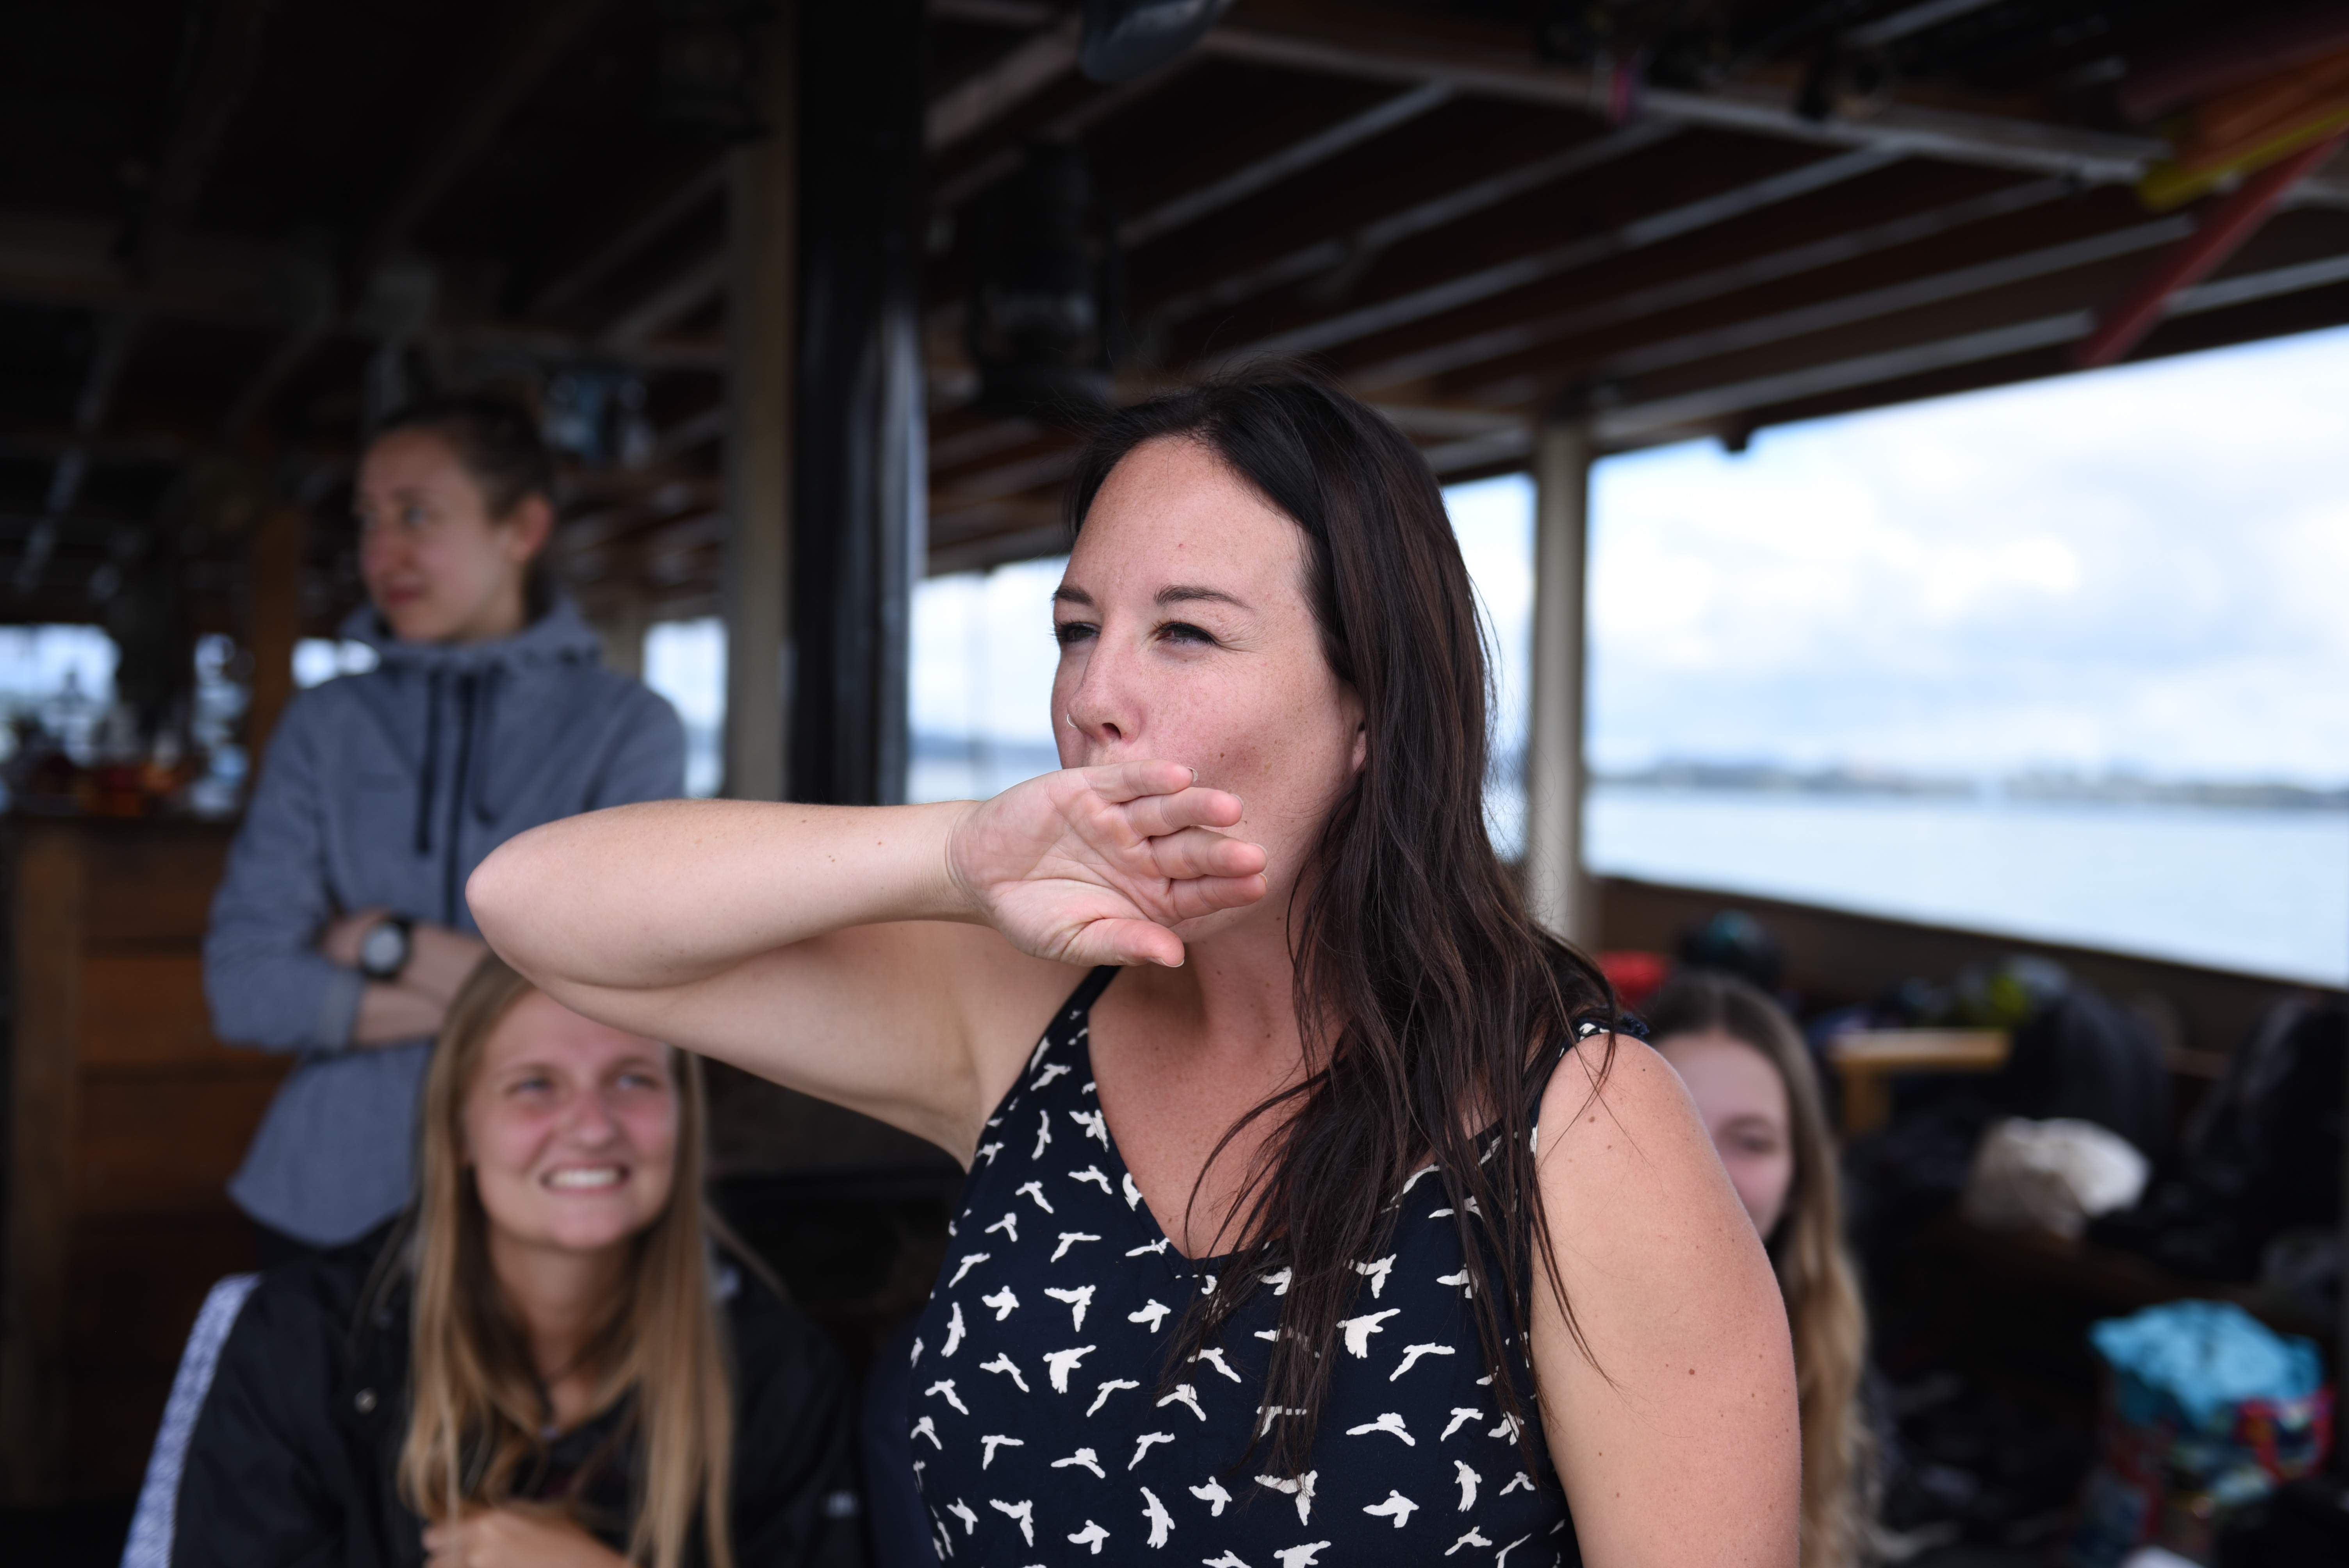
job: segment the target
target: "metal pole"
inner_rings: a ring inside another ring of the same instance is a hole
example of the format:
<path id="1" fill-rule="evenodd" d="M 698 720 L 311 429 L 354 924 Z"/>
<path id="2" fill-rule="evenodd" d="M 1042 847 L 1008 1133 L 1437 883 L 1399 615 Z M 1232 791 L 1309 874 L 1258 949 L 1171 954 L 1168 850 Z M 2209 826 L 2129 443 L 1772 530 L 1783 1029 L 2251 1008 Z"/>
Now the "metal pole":
<path id="1" fill-rule="evenodd" d="M 721 593 L 728 637 L 722 790 L 735 799 L 781 799 L 785 778 L 784 661 L 791 636 L 791 521 L 795 440 L 794 397 L 797 328 L 798 87 L 795 8 L 786 5 L 769 26 L 760 65 L 764 138 L 734 152 L 730 171 L 729 420 L 726 451 L 727 513 Z"/>
<path id="2" fill-rule="evenodd" d="M 1568 941 L 1588 949 L 1597 943 L 1595 901 L 1581 862 L 1584 699 L 1587 641 L 1585 590 L 1588 482 L 1595 441 L 1587 419 L 1547 419 L 1537 429 L 1534 464 L 1537 492 L 1533 673 L 1526 769 L 1526 885 L 1535 917 Z"/>

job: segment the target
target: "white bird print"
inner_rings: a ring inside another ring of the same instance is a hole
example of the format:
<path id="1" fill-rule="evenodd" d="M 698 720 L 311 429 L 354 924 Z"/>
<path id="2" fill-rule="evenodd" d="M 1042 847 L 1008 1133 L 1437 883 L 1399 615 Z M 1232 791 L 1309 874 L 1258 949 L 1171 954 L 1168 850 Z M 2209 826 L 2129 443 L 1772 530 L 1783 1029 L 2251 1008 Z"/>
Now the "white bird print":
<path id="1" fill-rule="evenodd" d="M 1473 1296 L 1473 1286 L 1469 1271 L 1464 1267 L 1453 1274 L 1438 1276 L 1438 1284 L 1460 1288 L 1465 1296 Z"/>
<path id="2" fill-rule="evenodd" d="M 1124 1255 L 1130 1257 L 1164 1253 L 1170 1243 L 1169 1238 L 1162 1237 L 1155 1242 L 1148 1243 L 1127 1251 Z M 1131 1181 L 1130 1176 L 1126 1181 Z"/>
<path id="3" fill-rule="evenodd" d="M 1053 1062 L 1046 1065 L 1040 1076 L 1031 1081 L 1030 1088 L 1031 1091 L 1041 1090 L 1060 1077 L 1069 1075 L 1073 1069 L 1065 1063 Z"/>
<path id="4" fill-rule="evenodd" d="M 1074 1171 L 1067 1172 L 1071 1180 L 1080 1182 L 1092 1182 L 1098 1185 L 1105 1195 L 1115 1195 L 1105 1174 L 1094 1164 L 1082 1171 Z"/>
<path id="5" fill-rule="evenodd" d="M 1473 1507 L 1481 1478 L 1480 1474 L 1464 1461 L 1455 1460 L 1456 1480 L 1461 1489 L 1460 1511 L 1466 1511 Z"/>
<path id="6" fill-rule="evenodd" d="M 1242 1377 L 1228 1367 L 1220 1349 L 1211 1347 L 1201 1350 L 1193 1359 L 1195 1363 L 1205 1362 L 1212 1365 L 1220 1375 L 1236 1383 L 1243 1381 Z"/>
<path id="7" fill-rule="evenodd" d="M 1516 1472 L 1511 1481 L 1502 1489 L 1498 1495 L 1506 1496 L 1518 1490 L 1523 1490 L 1532 1494 L 1536 1490 L 1526 1472 L 1521 1470 Z"/>
<path id="8" fill-rule="evenodd" d="M 1009 1517 L 1019 1526 L 1026 1544 L 1032 1546 L 1034 1542 L 1032 1514 L 1033 1500 L 1023 1500 L 1016 1504 L 1007 1503 L 1001 1501 L 989 1499 L 990 1506 Z"/>
<path id="9" fill-rule="evenodd" d="M 1390 1377 L 1390 1382 L 1397 1380 L 1423 1357 L 1429 1355 L 1449 1356 L 1456 1353 L 1454 1346 L 1440 1344 L 1418 1344 L 1405 1346 L 1402 1362 Z"/>
<path id="10" fill-rule="evenodd" d="M 1144 1515 L 1152 1528 L 1146 1543 L 1153 1548 L 1163 1548 L 1174 1522 L 1155 1494 L 1147 1486 L 1140 1490 L 1145 1501 Z"/>
<path id="11" fill-rule="evenodd" d="M 1147 1332 L 1155 1334 L 1164 1317 L 1171 1314 L 1172 1309 L 1154 1299 L 1148 1302 L 1143 1308 L 1128 1315 L 1128 1321 L 1143 1325 Z"/>
<path id="12" fill-rule="evenodd" d="M 979 1370 L 1009 1374 L 1023 1394 L 1030 1391 L 1019 1368 L 1007 1353 L 1000 1353 L 994 1360 L 981 1364 Z"/>
<path id="13" fill-rule="evenodd" d="M 1463 1425 L 1481 1418 L 1483 1412 L 1475 1408 L 1454 1407 L 1450 1409 L 1451 1419 L 1439 1438 L 1439 1441 L 1447 1439 Z"/>
<path id="14" fill-rule="evenodd" d="M 1295 1480 L 1283 1480 L 1262 1474 L 1256 1478 L 1258 1483 L 1277 1491 L 1292 1496 L 1296 1502 L 1301 1525 L 1309 1523 L 1309 1512 L 1319 1471 L 1314 1470 Z"/>
<path id="15" fill-rule="evenodd" d="M 1173 1433 L 1160 1432 L 1141 1434 L 1134 1454 L 1128 1466 L 1129 1472 L 1137 1466 L 1147 1450 L 1153 1446 L 1175 1441 Z"/>
<path id="16" fill-rule="evenodd" d="M 1049 1261 L 1056 1263 L 1065 1256 L 1072 1245 L 1087 1242 L 1096 1242 L 1102 1239 L 1099 1235 L 1081 1233 L 1059 1233 L 1059 1245 Z"/>
<path id="17" fill-rule="evenodd" d="M 989 1468 L 997 1449 L 1006 1446 L 1025 1446 L 1024 1440 L 1007 1436 L 990 1435 L 982 1437 L 983 1452 L 982 1470 Z"/>
<path id="18" fill-rule="evenodd" d="M 1432 1162 L 1414 1172 L 1406 1181 L 1398 1197 L 1405 1194 L 1423 1178 L 1437 1170 L 1438 1166 Z"/>
<path id="19" fill-rule="evenodd" d="M 980 1145 L 977 1152 L 987 1160 L 988 1163 L 991 1166 L 1003 1146 L 1000 1140 Z"/>
<path id="20" fill-rule="evenodd" d="M 965 1525 L 967 1535 L 975 1533 L 978 1515 L 962 1501 L 958 1500 L 947 1506 L 947 1511 L 960 1519 Z"/>
<path id="21" fill-rule="evenodd" d="M 1051 1142 L 1049 1110 L 1040 1112 L 1040 1119 L 1038 1140 L 1034 1150 L 1031 1154 L 1031 1160 L 1040 1160 L 1043 1151 Z"/>
<path id="22" fill-rule="evenodd" d="M 1392 1515 L 1395 1529 L 1403 1528 L 1411 1512 L 1416 1511 L 1421 1506 L 1391 1488 L 1387 1500 L 1381 1503 L 1364 1506 L 1363 1511 L 1373 1516 Z"/>
<path id="23" fill-rule="evenodd" d="M 979 1264 L 989 1260 L 991 1253 L 981 1253 L 974 1254 L 965 1254 L 960 1261 L 957 1270 L 948 1283 L 948 1288 L 958 1285 L 970 1270 Z"/>
<path id="24" fill-rule="evenodd" d="M 1045 1295 L 1071 1306 L 1073 1319 L 1072 1329 L 1081 1330 L 1089 1306 L 1097 1287 L 1091 1284 L 1071 1290 L 1055 1287 L 1046 1287 Z"/>
<path id="25" fill-rule="evenodd" d="M 950 1357 L 958 1347 L 965 1336 L 965 1326 L 959 1302 L 952 1303 L 947 1336 L 941 1351 L 942 1357 Z"/>
<path id="26" fill-rule="evenodd" d="M 1103 1113 L 1098 1109 L 1088 1111 L 1070 1111 L 1069 1116 L 1076 1122 L 1085 1134 L 1097 1140 L 1106 1150 L 1109 1145 Z"/>
<path id="27" fill-rule="evenodd" d="M 1399 1307 L 1342 1320 L 1338 1325 L 1344 1333 L 1346 1350 L 1356 1358 L 1367 1358 L 1370 1335 L 1381 1331 L 1384 1319 L 1400 1315 Z"/>
<path id="28" fill-rule="evenodd" d="M 1128 1203 L 1130 1212 L 1138 1207 L 1143 1195 L 1129 1171 L 1121 1176 L 1123 1193 Z M 1163 1250 L 1164 1240 L 1159 1247 L 1152 1250 Z"/>
<path id="29" fill-rule="evenodd" d="M 1501 1418 L 1501 1425 L 1485 1435 L 1489 1437 L 1505 1439 L 1513 1443 L 1517 1440 L 1520 1429 L 1516 1418 L 1505 1412 Z"/>
<path id="30" fill-rule="evenodd" d="M 1264 1418 L 1259 1432 L 1260 1437 L 1268 1431 L 1273 1420 L 1284 1415 L 1307 1413 L 1305 1408 L 1285 1408 L 1275 1406 L 1259 1407 L 1259 1414 Z"/>
<path id="31" fill-rule="evenodd" d="M 1466 1199 L 1463 1205 L 1469 1215 L 1481 1217 L 1481 1211 L 1473 1196 Z M 1455 1211 L 1449 1206 L 1431 1212 L 1428 1218 L 1435 1219 L 1454 1216 Z"/>
<path id="32" fill-rule="evenodd" d="M 1250 1568 L 1244 1559 L 1240 1558 L 1227 1548 L 1224 1553 L 1216 1558 L 1203 1561 L 1205 1568 Z"/>
<path id="33" fill-rule="evenodd" d="M 1416 1447 L 1415 1442 L 1405 1428 L 1403 1416 L 1396 1412 L 1383 1413 L 1372 1421 L 1347 1429 L 1347 1435 L 1364 1435 L 1375 1432 L 1385 1432 L 1402 1439 L 1407 1445 Z"/>
<path id="34" fill-rule="evenodd" d="M 1044 1195 L 1040 1181 L 1030 1181 L 1016 1189 L 1014 1196 L 1030 1196 L 1047 1214 L 1056 1212 Z"/>
<path id="35" fill-rule="evenodd" d="M 1078 1449 L 1073 1455 L 1052 1462 L 1050 1468 L 1081 1467 L 1090 1470 L 1101 1479 L 1105 1479 L 1105 1472 L 1101 1467 L 1095 1449 L 1088 1446 Z"/>
<path id="36" fill-rule="evenodd" d="M 1384 1284 L 1397 1258 L 1392 1254 L 1373 1263 L 1356 1263 L 1352 1265 L 1356 1272 L 1369 1277 L 1374 1299 L 1381 1295 Z"/>
<path id="37" fill-rule="evenodd" d="M 1099 1555 L 1101 1542 L 1108 1538 L 1108 1532 L 1096 1522 L 1088 1520 L 1084 1530 L 1069 1535 L 1067 1539 L 1072 1543 L 1088 1546 L 1092 1555 Z"/>
<path id="38" fill-rule="evenodd" d="M 1187 1489 L 1192 1495 L 1211 1505 L 1211 1516 L 1219 1518 L 1226 1505 L 1234 1500 L 1216 1480 L 1211 1478 L 1205 1486 L 1194 1486 Z"/>
<path id="39" fill-rule="evenodd" d="M 1530 1532 L 1499 1549 L 1494 1561 L 1495 1568 L 1502 1568 L 1509 1553 L 1531 1539 Z"/>
<path id="40" fill-rule="evenodd" d="M 1086 1411 L 1088 1418 L 1099 1411 L 1112 1393 L 1123 1389 L 1138 1388 L 1140 1385 L 1136 1381 L 1122 1379 L 1110 1379 L 1099 1384 L 1099 1391 L 1095 1399 Z"/>
<path id="41" fill-rule="evenodd" d="M 1017 1227 L 1017 1214 L 1007 1212 L 997 1223 L 985 1228 L 985 1233 L 1005 1233 L 1014 1244 L 1018 1243 Z"/>
<path id="42" fill-rule="evenodd" d="M 1218 1276 L 1213 1274 L 1206 1274 L 1204 1277 L 1201 1294 L 1204 1295 L 1212 1295 L 1216 1288 Z"/>
<path id="43" fill-rule="evenodd" d="M 1041 1038 L 1032 1053 L 1025 1070 L 1033 1073 L 1040 1063 L 1051 1042 L 1049 1034 Z"/>
<path id="44" fill-rule="evenodd" d="M 943 1452 L 943 1444 L 936 1434 L 932 1417 L 926 1415 L 910 1429 L 909 1439 L 927 1437 L 939 1450 Z"/>
<path id="45" fill-rule="evenodd" d="M 1285 1295 L 1292 1281 L 1293 1269 L 1285 1268 L 1264 1276 L 1264 1283 L 1273 1286 L 1275 1297 Z"/>
<path id="46" fill-rule="evenodd" d="M 1283 1568 L 1313 1568 L 1318 1562 L 1318 1552 L 1328 1548 L 1331 1542 L 1323 1541 L 1275 1551 L 1274 1555 Z"/>
<path id="47" fill-rule="evenodd" d="M 955 1380 L 945 1379 L 935 1383 L 925 1390 L 925 1397 L 932 1397 L 943 1394 L 950 1405 L 959 1412 L 967 1415 L 970 1413 L 957 1396 Z"/>
<path id="48" fill-rule="evenodd" d="M 995 1294 L 979 1297 L 981 1304 L 996 1310 L 996 1321 L 1001 1323 L 1019 1305 L 1017 1296 L 1008 1284 Z"/>
<path id="49" fill-rule="evenodd" d="M 1051 1385 L 1055 1392 L 1064 1393 L 1068 1392 L 1068 1377 L 1082 1358 L 1096 1347 L 1089 1345 L 1049 1353 L 1044 1357 Z"/>
<path id="50" fill-rule="evenodd" d="M 924 1342 L 917 1336 L 913 1343 L 911 1356 L 909 1361 L 909 1367 L 918 1364 L 924 1346 Z"/>
<path id="51" fill-rule="evenodd" d="M 1206 1419 L 1204 1410 L 1199 1405 L 1194 1386 L 1186 1383 L 1177 1385 L 1173 1392 L 1158 1399 L 1154 1408 L 1163 1408 L 1171 1403 L 1181 1403 L 1203 1422 Z"/>
<path id="52" fill-rule="evenodd" d="M 1478 1528 L 1473 1527 L 1444 1553 L 1447 1557 L 1468 1546 L 1490 1547 L 1493 1543 L 1482 1535 Z"/>

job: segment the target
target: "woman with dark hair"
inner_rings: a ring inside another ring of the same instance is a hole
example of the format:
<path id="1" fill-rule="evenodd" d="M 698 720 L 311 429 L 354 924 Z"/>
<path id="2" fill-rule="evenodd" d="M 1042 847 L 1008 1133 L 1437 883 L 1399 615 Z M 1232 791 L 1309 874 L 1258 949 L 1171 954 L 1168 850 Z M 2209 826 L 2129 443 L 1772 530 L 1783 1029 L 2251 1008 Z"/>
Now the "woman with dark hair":
<path id="1" fill-rule="evenodd" d="M 1317 379 L 1267 370 L 1112 414 L 1081 451 L 1068 498 L 1075 547 L 1055 600 L 1054 715 L 1063 768 L 984 801 L 866 810 L 734 802 L 606 811 L 523 835 L 487 861 L 470 889 L 488 939 L 569 1006 L 679 1042 L 895 1123 L 951 1150 L 971 1171 L 914 1357 L 911 1431 L 942 1557 L 1013 1566 L 1175 1548 L 1210 1563 L 1795 1562 L 1799 1482 L 1793 1366 L 1770 1267 L 1677 1078 L 1619 1024 L 1595 968 L 1529 919 L 1484 827 L 1486 676 L 1468 580 L 1431 470 L 1392 426 Z"/>
<path id="2" fill-rule="evenodd" d="M 1802 1568 L 1855 1568 L 1866 1556 L 1873 1509 L 1875 1445 L 1861 1402 L 1868 1331 L 1866 1310 L 1844 1239 L 1837 1157 L 1810 1053 L 1792 1019 L 1768 995 L 1741 977 L 1690 969 L 1673 977 L 1650 1002 L 1645 1016 L 1656 1050 L 1686 1082 L 1731 1180 L 1768 1252 L 1784 1295 L 1793 1338 L 1804 1445 Z"/>
<path id="3" fill-rule="evenodd" d="M 299 694 L 277 727 L 212 908 L 203 965 L 214 1029 L 223 1039 L 298 1056 L 229 1190 L 257 1227 L 262 1262 L 350 1242 L 386 1222 L 409 1198 L 416 1098 L 429 1046 L 450 998 L 484 952 L 461 896 L 464 880 L 488 851 L 512 833 L 577 811 L 682 794 L 684 737 L 675 711 L 638 682 L 599 667 L 600 640 L 539 565 L 554 523 L 551 459 L 529 413 L 503 401 L 466 397 L 418 405 L 390 418 L 369 440 L 355 481 L 360 568 L 368 596 L 341 631 L 376 651 L 378 667 Z"/>

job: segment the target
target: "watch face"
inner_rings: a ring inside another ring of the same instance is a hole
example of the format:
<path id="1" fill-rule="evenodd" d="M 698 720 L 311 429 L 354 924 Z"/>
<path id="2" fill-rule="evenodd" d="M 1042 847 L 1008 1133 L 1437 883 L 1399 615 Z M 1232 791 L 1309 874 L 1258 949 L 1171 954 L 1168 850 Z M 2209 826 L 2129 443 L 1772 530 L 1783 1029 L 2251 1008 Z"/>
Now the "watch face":
<path id="1" fill-rule="evenodd" d="M 403 933 L 394 924 L 385 921 L 371 927 L 363 936 L 359 949 L 360 967 L 367 973 L 380 975 L 394 973 L 404 965 L 408 944 Z"/>

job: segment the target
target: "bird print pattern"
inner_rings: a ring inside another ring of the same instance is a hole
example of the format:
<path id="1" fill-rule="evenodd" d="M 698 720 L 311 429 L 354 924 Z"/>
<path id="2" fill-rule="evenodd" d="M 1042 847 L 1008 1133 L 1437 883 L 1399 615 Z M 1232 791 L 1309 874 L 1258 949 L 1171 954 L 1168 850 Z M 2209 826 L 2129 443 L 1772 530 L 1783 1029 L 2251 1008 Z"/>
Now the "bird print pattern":
<path id="1" fill-rule="evenodd" d="M 1216 1289 L 1216 1259 L 1186 1260 L 1161 1232 L 1113 1144 L 1095 1097 L 1088 1045 L 1090 1007 L 1116 971 L 1097 969 L 1061 1008 L 985 1130 L 951 1230 L 941 1277 L 916 1330 L 909 1416 L 916 1475 L 941 1562 L 956 1568 L 1017 1568 L 1157 1561 L 1216 1568 L 1326 1568 L 1361 1562 L 1470 1568 L 1579 1567 L 1580 1553 L 1540 1431 L 1529 1432 L 1535 1473 L 1493 1389 L 1466 1298 L 1462 1243 L 1438 1182 L 1405 1184 L 1384 1256 L 1359 1261 L 1360 1295 L 1326 1353 L 1335 1359 L 1314 1444 L 1299 1476 L 1268 1474 L 1272 1425 L 1299 1412 L 1268 1407 L 1263 1382 L 1288 1274 L 1268 1274 L 1215 1344 L 1170 1378 L 1165 1360 L 1191 1295 Z M 1532 1410 L 1530 1374 L 1519 1355 L 1513 1370 L 1522 1409 Z"/>

